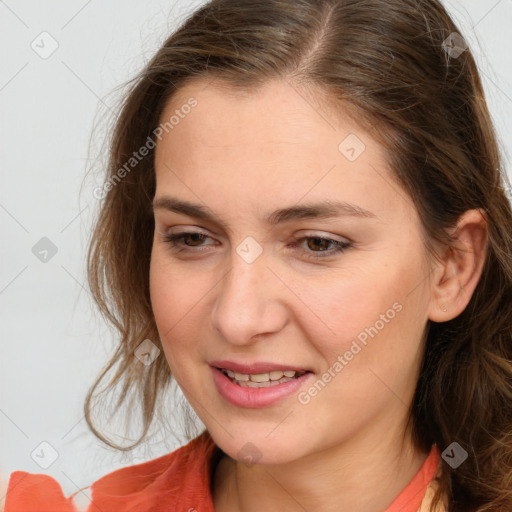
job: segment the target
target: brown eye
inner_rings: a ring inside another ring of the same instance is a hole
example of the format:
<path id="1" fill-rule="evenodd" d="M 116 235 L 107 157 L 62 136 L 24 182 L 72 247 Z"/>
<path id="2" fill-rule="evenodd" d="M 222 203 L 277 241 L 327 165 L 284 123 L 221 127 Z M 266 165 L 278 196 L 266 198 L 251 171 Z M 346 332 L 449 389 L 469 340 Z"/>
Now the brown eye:
<path id="1" fill-rule="evenodd" d="M 181 232 L 183 233 L 165 234 L 162 236 L 162 240 L 170 245 L 172 250 L 179 252 L 187 251 L 187 250 L 197 248 L 199 253 L 199 249 L 208 249 L 208 246 L 215 245 L 211 243 L 205 243 L 206 239 L 212 239 L 204 233 L 194 232 Z"/>
<path id="2" fill-rule="evenodd" d="M 309 237 L 308 240 L 307 244 L 308 248 L 313 250 L 317 249 L 321 251 L 327 250 L 329 248 L 329 244 L 333 243 L 334 241 L 325 238 L 313 237 Z"/>
<path id="3" fill-rule="evenodd" d="M 306 257 L 311 258 L 309 259 L 328 257 L 333 256 L 339 253 L 343 253 L 347 249 L 351 247 L 351 242 L 347 242 L 323 237 L 313 236 L 303 237 L 296 240 L 288 245 L 294 248 L 298 248 L 301 252 L 306 253 Z"/>
<path id="4" fill-rule="evenodd" d="M 200 233 L 185 233 L 181 235 L 181 236 L 185 245 L 190 246 L 196 246 L 200 245 L 201 241 L 202 243 L 206 237 L 207 236 Z"/>

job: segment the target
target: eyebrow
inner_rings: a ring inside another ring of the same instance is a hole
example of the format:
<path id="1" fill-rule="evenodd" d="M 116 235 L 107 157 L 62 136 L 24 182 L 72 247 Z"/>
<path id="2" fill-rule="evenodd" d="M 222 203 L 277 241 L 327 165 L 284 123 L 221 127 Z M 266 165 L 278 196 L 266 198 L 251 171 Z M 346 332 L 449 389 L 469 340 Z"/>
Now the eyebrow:
<path id="1" fill-rule="evenodd" d="M 348 216 L 362 218 L 377 219 L 377 216 L 372 212 L 353 204 L 342 201 L 336 201 L 327 200 L 319 202 L 302 204 L 279 209 L 267 215 L 265 219 L 267 223 L 274 226 L 278 224 L 300 219 L 324 219 Z M 222 226 L 226 231 L 230 231 L 229 227 L 216 215 L 203 205 L 172 197 L 164 196 L 159 198 L 155 198 L 152 205 L 153 210 L 162 209 L 209 221 L 215 222 Z"/>

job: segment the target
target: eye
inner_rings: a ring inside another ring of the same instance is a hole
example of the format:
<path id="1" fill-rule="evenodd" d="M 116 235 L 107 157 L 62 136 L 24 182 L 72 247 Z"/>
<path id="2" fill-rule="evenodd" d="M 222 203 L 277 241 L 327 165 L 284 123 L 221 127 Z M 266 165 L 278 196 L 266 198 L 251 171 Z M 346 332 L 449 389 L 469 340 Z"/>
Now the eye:
<path id="1" fill-rule="evenodd" d="M 301 252 L 306 253 L 306 257 L 314 259 L 331 257 L 348 249 L 352 244 L 348 242 L 320 236 L 307 236 L 298 238 L 287 246 L 295 249 L 298 248 Z M 212 238 L 201 232 L 180 232 L 182 233 L 161 234 L 162 240 L 170 245 L 172 250 L 177 251 L 201 252 L 204 247 L 210 245 L 215 245 L 215 243 L 204 244 L 205 241 Z M 306 242 L 306 249 L 302 244 Z"/>
<path id="2" fill-rule="evenodd" d="M 302 237 L 291 243 L 289 246 L 295 248 L 300 246 L 302 242 L 306 241 L 307 249 L 301 248 L 300 250 L 308 253 L 306 257 L 317 258 L 329 257 L 343 252 L 350 247 L 352 243 L 319 236 L 305 236 L 307 237 Z M 320 253 L 322 254 L 315 254 Z"/>
<path id="3" fill-rule="evenodd" d="M 161 236 L 162 240 L 167 243 L 170 244 L 172 249 L 178 249 L 187 250 L 187 248 L 198 248 L 203 247 L 203 243 L 206 239 L 210 238 L 206 234 L 198 232 L 181 232 L 183 233 L 163 234 Z M 213 244 L 205 244 L 208 245 L 215 245 Z M 183 242 L 183 244 L 179 242 Z"/>

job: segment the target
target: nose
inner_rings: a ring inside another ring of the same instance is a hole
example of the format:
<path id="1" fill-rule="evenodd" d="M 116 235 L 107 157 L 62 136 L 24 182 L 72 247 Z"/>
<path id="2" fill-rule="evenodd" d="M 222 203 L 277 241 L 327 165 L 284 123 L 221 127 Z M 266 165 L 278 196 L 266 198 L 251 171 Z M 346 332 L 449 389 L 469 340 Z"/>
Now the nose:
<path id="1" fill-rule="evenodd" d="M 254 343 L 259 336 L 280 332 L 286 324 L 288 319 L 287 310 L 281 295 L 285 293 L 283 285 L 267 267 L 267 259 L 264 253 L 251 263 L 246 262 L 234 250 L 231 259 L 231 269 L 222 280 L 219 286 L 212 313 L 212 321 L 214 328 L 218 330 L 224 339 L 232 344 L 241 346 Z"/>

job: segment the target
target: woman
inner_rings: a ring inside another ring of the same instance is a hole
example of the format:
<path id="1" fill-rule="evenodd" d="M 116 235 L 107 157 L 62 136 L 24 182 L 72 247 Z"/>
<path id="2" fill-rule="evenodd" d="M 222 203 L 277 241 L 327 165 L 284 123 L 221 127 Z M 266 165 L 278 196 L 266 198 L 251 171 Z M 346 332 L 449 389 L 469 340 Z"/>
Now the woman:
<path id="1" fill-rule="evenodd" d="M 512 510 L 512 342 L 511 210 L 504 191 L 505 184 L 496 139 L 473 57 L 452 20 L 438 1 L 398 0 L 322 0 L 250 1 L 214 0 L 197 11 L 169 38 L 141 74 L 126 99 L 113 135 L 109 171 L 104 186 L 94 194 L 103 199 L 89 254 L 89 282 L 100 308 L 121 332 L 119 348 L 86 397 L 86 418 L 98 438 L 115 447 L 95 426 L 91 411 L 98 387 L 113 368 L 110 389 L 121 385 L 121 402 L 134 392 L 142 405 L 145 436 L 172 376 L 207 429 L 183 448 L 152 461 L 118 470 L 93 483 L 90 510 L 307 511 L 364 510 L 368 512 L 485 511 Z M 74 510 L 73 497 L 65 498 L 57 482 L 48 476 L 16 472 L 11 477 L 5 510 Z"/>

